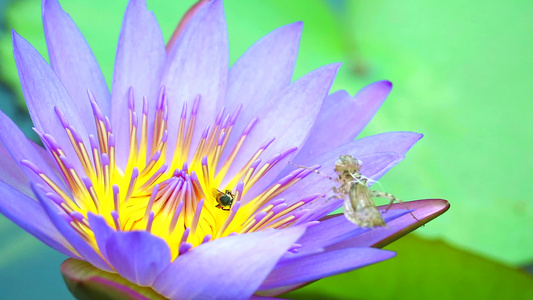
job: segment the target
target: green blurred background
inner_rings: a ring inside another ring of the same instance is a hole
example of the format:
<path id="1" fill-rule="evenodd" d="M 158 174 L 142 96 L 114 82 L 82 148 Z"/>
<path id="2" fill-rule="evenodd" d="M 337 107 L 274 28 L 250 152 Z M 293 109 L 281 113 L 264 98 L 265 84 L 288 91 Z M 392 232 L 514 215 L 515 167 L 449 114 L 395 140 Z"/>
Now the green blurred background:
<path id="1" fill-rule="evenodd" d="M 294 79 L 322 65 L 340 61 L 344 63 L 332 90 L 345 89 L 353 94 L 367 84 L 384 78 L 394 82 L 393 92 L 361 136 L 402 129 L 424 133 L 425 137 L 409 152 L 407 159 L 380 180 L 383 187 L 405 200 L 428 198 L 444 198 L 450 201 L 451 209 L 444 215 L 387 248 L 398 252 L 397 257 L 384 263 L 319 281 L 286 296 L 298 299 L 451 299 L 533 299 L 533 279 L 528 270 L 533 262 L 533 189 L 530 183 L 533 164 L 532 119 L 533 99 L 529 91 L 533 84 L 533 2 L 529 0 L 502 1 L 344 0 L 266 0 L 260 1 L 226 0 L 225 5 L 230 43 L 230 58 L 232 63 L 255 41 L 273 29 L 292 22 L 304 20 L 304 30 Z M 65 257 L 48 248 L 0 216 L 0 299 L 72 299 L 61 280 L 58 267 Z M 41 20 L 39 0 L 0 0 L 0 107 L 31 135 L 31 123 L 27 116 L 12 55 L 10 29 L 14 28 L 46 57 L 46 48 Z M 127 1 L 92 0 L 62 0 L 63 7 L 74 19 L 90 44 L 110 84 L 116 46 L 122 17 Z M 192 1 L 149 1 L 148 6 L 156 15 L 167 39 Z"/>

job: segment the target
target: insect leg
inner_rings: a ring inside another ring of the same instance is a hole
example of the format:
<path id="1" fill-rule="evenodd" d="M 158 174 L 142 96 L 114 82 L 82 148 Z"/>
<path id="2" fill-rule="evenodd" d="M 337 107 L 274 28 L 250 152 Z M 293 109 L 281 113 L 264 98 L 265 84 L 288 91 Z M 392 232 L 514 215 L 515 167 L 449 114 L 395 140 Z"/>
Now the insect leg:
<path id="1" fill-rule="evenodd" d="M 404 202 L 398 199 L 393 195 L 389 193 L 384 192 L 375 190 L 370 190 L 371 195 L 372 197 L 376 197 L 383 198 L 391 200 L 387 207 L 386 208 L 385 212 L 389 210 L 394 202 L 399 202 L 403 203 Z"/>
<path id="2" fill-rule="evenodd" d="M 339 200 L 343 200 L 344 199 L 337 194 L 334 195 L 329 197 L 324 203 L 328 203 L 330 200 L 335 199 Z"/>
<path id="3" fill-rule="evenodd" d="M 409 210 L 409 208 L 406 203 L 401 200 L 397 198 L 393 195 L 389 193 L 374 190 L 370 190 L 372 197 L 377 197 L 381 198 L 390 199 L 391 200 L 389 204 L 387 206 L 385 210 L 386 213 L 391 207 L 394 202 L 402 203 L 404 205 L 407 210 Z M 411 216 L 417 221 L 419 222 L 421 221 L 417 219 L 412 212 L 410 212 Z"/>
<path id="4" fill-rule="evenodd" d="M 303 168 L 308 169 L 316 173 L 329 179 L 333 181 L 337 181 L 338 180 L 324 173 L 314 169 L 311 169 L 311 168 L 299 165 L 297 165 L 289 161 L 290 164 L 294 166 L 299 168 Z"/>

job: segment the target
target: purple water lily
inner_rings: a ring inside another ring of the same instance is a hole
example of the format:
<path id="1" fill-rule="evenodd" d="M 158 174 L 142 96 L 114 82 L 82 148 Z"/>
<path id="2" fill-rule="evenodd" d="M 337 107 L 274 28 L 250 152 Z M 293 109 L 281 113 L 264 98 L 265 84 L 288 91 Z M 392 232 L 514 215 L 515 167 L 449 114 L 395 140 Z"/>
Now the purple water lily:
<path id="1" fill-rule="evenodd" d="M 44 0 L 43 21 L 50 59 L 50 66 L 29 43 L 13 31 L 14 54 L 29 112 L 45 149 L 29 141 L 8 117 L 0 113 L 0 150 L 3 155 L 0 170 L 0 212 L 46 244 L 75 260 L 66 260 L 62 270 L 71 289 L 76 296 L 76 262 L 83 261 L 120 279 L 91 280 L 135 299 L 144 299 L 137 288 L 148 287 L 161 296 L 172 299 L 243 299 L 275 296 L 321 278 L 359 268 L 394 256 L 393 252 L 377 249 L 446 211 L 448 204 L 443 200 L 419 200 L 407 204 L 419 222 L 402 206 L 395 205 L 382 215 L 389 227 L 371 230 L 360 228 L 346 220 L 342 214 L 326 216 L 342 205 L 342 199 L 329 198 L 334 182 L 311 171 L 320 168 L 330 175 L 338 155 L 349 154 L 363 161 L 362 174 L 375 181 L 404 158 L 404 154 L 422 135 L 410 132 L 390 132 L 353 141 L 391 91 L 390 81 L 372 83 L 353 97 L 344 91 L 328 94 L 340 64 L 325 65 L 291 83 L 302 27 L 302 23 L 294 23 L 275 30 L 258 41 L 229 69 L 227 35 L 222 1 L 210 1 L 194 14 L 167 53 L 158 24 L 143 0 L 130 0 L 125 15 L 118 45 L 111 94 L 90 48 L 73 22 L 56 0 Z M 305 165 L 311 169 L 293 167 L 289 161 Z"/>

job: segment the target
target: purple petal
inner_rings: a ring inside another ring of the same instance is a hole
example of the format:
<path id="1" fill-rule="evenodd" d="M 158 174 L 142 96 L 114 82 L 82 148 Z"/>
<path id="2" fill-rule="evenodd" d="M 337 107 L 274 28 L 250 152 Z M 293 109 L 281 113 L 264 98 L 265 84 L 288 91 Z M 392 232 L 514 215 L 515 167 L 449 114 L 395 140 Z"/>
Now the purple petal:
<path id="1" fill-rule="evenodd" d="M 169 53 L 167 63 L 163 72 L 161 84 L 166 87 L 167 95 L 169 99 L 169 116 L 177 116 L 181 115 L 182 103 L 185 101 L 191 105 L 197 95 L 201 95 L 201 99 L 197 117 L 195 134 L 192 142 L 193 148 L 197 145 L 203 128 L 207 125 L 211 125 L 222 106 L 225 92 L 229 57 L 226 25 L 222 1 L 216 0 L 207 4 L 196 13 L 181 34 Z M 180 118 L 173 117 L 168 120 L 168 148 L 167 153 L 174 153 Z M 168 160 L 172 160 L 172 156 L 168 156 Z"/>
<path id="2" fill-rule="evenodd" d="M 135 108 L 139 115 L 143 105 L 143 97 L 147 97 L 148 103 L 149 123 L 147 128 L 152 129 L 154 120 L 161 74 L 166 57 L 165 46 L 161 31 L 152 12 L 148 11 L 145 0 L 131 0 L 126 10 L 123 22 L 117 50 L 113 79 L 113 86 L 111 107 L 112 125 L 116 140 L 117 161 L 120 166 L 125 167 L 129 155 L 129 124 L 128 101 L 129 88 L 132 87 L 135 98 Z"/>
<path id="3" fill-rule="evenodd" d="M 266 140 L 275 137 L 276 139 L 265 151 L 262 157 L 266 159 L 290 147 L 299 147 L 304 143 L 335 77 L 340 64 L 332 64 L 320 68 L 299 79 L 275 97 L 262 109 L 262 113 L 256 125 L 252 130 L 239 154 L 229 170 L 225 180 L 230 180 L 252 156 Z M 285 168 L 287 164 L 277 164 L 257 183 L 253 185 L 254 190 L 261 191 L 268 184 Z M 247 198 L 252 197 L 255 193 L 251 191 Z M 294 154 L 288 156 L 292 158 Z"/>
<path id="4" fill-rule="evenodd" d="M 290 84 L 296 60 L 302 28 L 302 21 L 284 26 L 273 31 L 259 40 L 246 51 L 235 63 L 229 71 L 225 105 L 229 112 L 233 112 L 239 104 L 243 104 L 249 100 L 252 105 L 245 105 L 239 115 L 239 120 L 235 125 L 234 130 L 235 134 L 230 137 L 229 144 L 235 143 L 248 122 L 254 118 L 259 116 L 262 108 Z"/>
<path id="5" fill-rule="evenodd" d="M 48 165 L 53 171 L 54 169 L 57 175 L 59 171 L 57 168 L 57 164 L 52 155 L 44 148 L 31 140 L 29 140 L 29 141 L 33 148 L 42 158 Z M 33 192 L 32 190 L 31 195 L 34 196 Z"/>
<path id="6" fill-rule="evenodd" d="M 264 231 L 232 236 L 219 239 L 201 245 L 178 257 L 167 269 L 163 271 L 153 284 L 153 288 L 161 294 L 171 299 L 190 299 L 194 298 L 217 299 L 247 299 L 254 293 L 267 276 L 283 254 L 305 231 L 305 227 L 294 227 L 289 229 Z"/>
<path id="7" fill-rule="evenodd" d="M 110 95 L 105 79 L 97 62 L 88 44 L 79 30 L 69 15 L 62 10 L 61 6 L 57 0 L 44 0 L 42 7 L 43 23 L 45 35 L 47 43 L 50 62 L 52 68 L 65 87 L 73 102 L 80 112 L 79 116 L 85 124 L 94 124 L 94 120 L 91 113 L 86 113 L 91 111 L 91 108 L 87 93 L 88 88 L 94 94 L 104 114 L 109 116 L 110 108 Z"/>
<path id="8" fill-rule="evenodd" d="M 109 266 L 89 244 L 74 229 L 60 214 L 62 214 L 55 204 L 43 194 L 41 192 L 38 188 L 32 185 L 34 191 L 42 206 L 50 219 L 57 229 L 79 254 L 82 258 L 98 268 L 102 269 L 102 270 L 111 272 L 112 270 Z"/>
<path id="9" fill-rule="evenodd" d="M 22 170 L 31 181 L 36 182 L 43 182 L 39 175 L 25 166 L 21 165 L 20 160 L 26 160 L 31 161 L 36 167 L 50 178 L 60 187 L 65 190 L 62 183 L 48 164 L 35 149 L 31 141 L 27 139 L 23 132 L 16 126 L 10 118 L 0 111 L 0 141 L 10 154 L 5 161 L 9 161 L 11 157 L 18 166 L 9 172 L 12 173 Z M 35 197 L 29 185 L 26 185 L 27 181 L 22 181 L 12 186 L 32 197 Z M 13 182 L 13 178 L 8 180 L 9 182 Z"/>
<path id="10" fill-rule="evenodd" d="M 348 142 L 353 140 L 362 130 L 372 118 L 388 95 L 391 91 L 392 85 L 389 81 L 380 81 L 369 85 L 364 88 L 355 95 L 353 99 L 344 91 L 339 91 L 328 96 L 325 101 L 314 125 L 311 131 L 310 137 L 298 155 L 312 155 L 317 156 Z"/>
<path id="11" fill-rule="evenodd" d="M 18 162 L 14 160 L 8 150 L 4 145 L 1 138 L 3 132 L 7 131 L 0 129 L 0 156 L 2 159 L 0 165 L 0 182 L 3 182 L 17 190 L 20 191 L 29 196 L 34 196 L 30 186 L 29 181 L 24 172 L 20 168 Z"/>
<path id="12" fill-rule="evenodd" d="M 388 132 L 366 137 L 360 139 L 354 142 L 353 146 L 357 147 L 353 154 L 357 156 L 369 155 L 374 153 L 389 152 L 393 152 L 401 154 L 405 154 L 411 147 L 423 137 L 423 135 L 419 133 L 403 131 L 396 132 Z M 342 147 L 351 147 L 347 144 Z M 340 147 L 339 146 L 338 151 L 344 148 Z"/>
<path id="13" fill-rule="evenodd" d="M 285 286 L 279 288 L 264 290 L 258 291 L 257 290 L 256 295 L 265 296 L 269 296 L 273 297 L 279 295 L 298 289 L 307 285 L 309 283 L 302 283 L 298 284 Z"/>
<path id="14" fill-rule="evenodd" d="M 169 265 L 171 257 L 169 247 L 165 241 L 145 231 L 136 231 L 124 232 L 116 231 L 108 226 L 106 222 L 102 217 L 89 213 L 88 217 L 90 225 L 101 253 L 121 276 L 141 286 L 150 286 L 162 270 Z"/>
<path id="15" fill-rule="evenodd" d="M 330 251 L 300 258 L 278 264 L 261 285 L 260 290 L 265 290 L 312 281 L 356 269 L 391 258 L 396 254 L 393 252 L 384 250 L 369 248 L 351 248 L 334 251 Z"/>
<path id="16" fill-rule="evenodd" d="M 70 245 L 54 226 L 50 221 L 45 212 L 39 203 L 19 191 L 12 188 L 3 182 L 0 182 L 0 213 L 23 229 L 28 232 L 47 245 L 56 250 L 70 257 L 79 258 L 73 252 L 67 249 Z"/>
<path id="17" fill-rule="evenodd" d="M 86 126 L 93 126 L 94 122 L 86 124 L 81 118 L 75 103 L 71 99 L 68 93 L 54 72 L 36 50 L 25 40 L 15 32 L 13 30 L 13 38 L 14 54 L 24 96 L 33 122 L 35 126 L 40 132 L 52 134 L 60 146 L 64 147 L 62 149 L 75 165 L 77 170 L 82 170 L 81 165 L 78 160 L 75 151 L 70 145 L 69 139 L 62 124 L 54 111 L 54 107 L 59 108 L 63 113 L 72 127 L 76 129 L 80 136 L 84 139 L 85 145 L 89 145 Z"/>
<path id="18" fill-rule="evenodd" d="M 171 257 L 169 248 L 166 242 L 162 239 L 153 235 L 146 231 L 138 231 L 122 232 L 120 231 L 110 235 L 106 245 L 106 251 L 109 261 L 116 271 L 123 277 L 141 286 L 150 286 L 156 278 L 170 263 Z"/>
<path id="19" fill-rule="evenodd" d="M 89 212 L 87 216 L 90 227 L 94 234 L 94 236 L 100 252 L 105 260 L 109 262 L 109 258 L 107 254 L 106 246 L 108 241 L 111 236 L 115 234 L 115 230 L 108 226 L 106 222 L 103 217 L 95 215 Z"/>
<path id="20" fill-rule="evenodd" d="M 328 216 L 317 225 L 308 228 L 305 234 L 296 242 L 302 246 L 297 253 L 286 255 L 286 258 L 298 257 L 314 251 L 315 249 L 324 248 L 331 245 L 351 238 L 372 230 L 368 228 L 362 228 L 348 221 L 343 213 L 330 216 Z M 408 210 L 394 209 L 382 214 L 384 220 L 388 223 L 408 213 Z M 355 247 L 362 247 L 360 246 L 354 246 Z"/>
<path id="21" fill-rule="evenodd" d="M 313 155 L 303 155 L 299 157 L 299 160 L 294 160 L 299 164 L 303 163 L 308 164 L 316 164 L 322 162 L 333 162 L 341 155 L 351 155 L 356 158 L 360 158 L 364 156 L 368 156 L 376 153 L 391 152 L 402 154 L 406 153 L 416 142 L 422 138 L 422 134 L 411 132 L 387 132 L 349 142 L 326 153 L 317 157 Z M 328 165 L 332 166 L 335 164 L 330 164 Z"/>
<path id="22" fill-rule="evenodd" d="M 406 214 L 398 218 L 387 223 L 387 227 L 377 228 L 352 238 L 330 246 L 326 250 L 333 250 L 354 247 L 365 247 L 369 246 L 376 247 L 382 247 L 390 243 L 412 231 L 447 211 L 450 205 L 446 200 L 438 199 L 432 199 L 428 200 L 420 200 L 394 204 L 390 210 L 401 209 L 406 209 L 405 205 L 414 212 L 412 212 L 419 221 L 415 220 L 411 214 Z M 387 206 L 380 206 L 379 209 L 384 210 Z"/>
<path id="23" fill-rule="evenodd" d="M 380 178 L 393 167 L 403 160 L 405 156 L 397 153 L 391 152 L 387 152 L 383 153 L 378 153 L 364 156 L 360 156 L 360 159 L 363 163 L 363 165 L 360 172 L 365 176 L 375 181 Z M 373 185 L 372 181 L 369 185 Z"/>

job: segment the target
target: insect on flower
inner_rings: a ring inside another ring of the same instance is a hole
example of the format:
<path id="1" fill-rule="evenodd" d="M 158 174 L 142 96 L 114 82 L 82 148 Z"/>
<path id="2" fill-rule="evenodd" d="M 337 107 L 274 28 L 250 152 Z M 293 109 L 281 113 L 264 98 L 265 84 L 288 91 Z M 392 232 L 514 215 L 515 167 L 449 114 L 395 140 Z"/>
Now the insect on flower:
<path id="1" fill-rule="evenodd" d="M 229 211 L 233 202 L 235 197 L 230 190 L 225 190 L 225 192 L 222 192 L 217 189 L 213 188 L 212 190 L 212 194 L 213 196 L 216 200 L 218 204 L 216 207 L 226 211 Z"/>
<path id="2" fill-rule="evenodd" d="M 312 171 L 326 177 L 333 181 L 340 183 L 340 187 L 333 187 L 332 189 L 335 194 L 332 198 L 344 199 L 344 207 L 343 211 L 346 218 L 351 222 L 363 228 L 372 228 L 386 225 L 386 224 L 381 214 L 378 210 L 373 200 L 374 197 L 386 198 L 391 200 L 385 211 L 389 209 L 394 202 L 404 203 L 392 194 L 370 189 L 368 185 L 368 179 L 359 172 L 362 166 L 362 161 L 349 155 L 341 155 L 335 163 L 334 169 L 338 176 L 334 178 L 316 170 Z M 294 166 L 309 169 L 307 167 L 295 165 L 291 162 Z M 411 213 L 414 219 L 419 220 Z"/>

